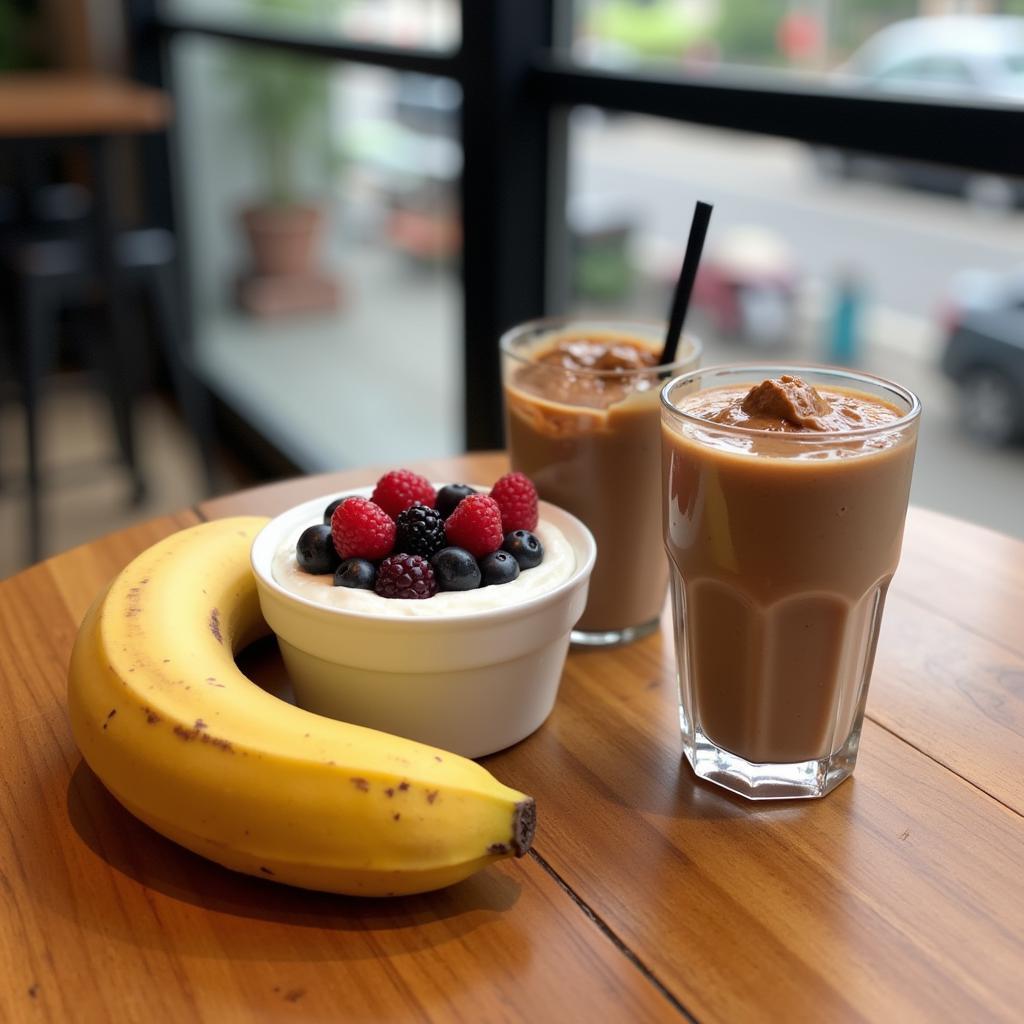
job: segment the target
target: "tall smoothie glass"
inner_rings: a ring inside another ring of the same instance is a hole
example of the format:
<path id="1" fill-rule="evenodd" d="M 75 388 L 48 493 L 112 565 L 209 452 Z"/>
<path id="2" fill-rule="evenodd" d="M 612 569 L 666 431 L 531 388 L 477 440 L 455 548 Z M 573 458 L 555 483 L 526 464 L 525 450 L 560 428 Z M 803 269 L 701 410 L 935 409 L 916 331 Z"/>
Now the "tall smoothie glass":
<path id="1" fill-rule="evenodd" d="M 631 641 L 656 629 L 667 593 L 668 568 L 661 538 L 661 476 L 659 389 L 668 377 L 697 367 L 701 350 L 698 340 L 682 338 L 676 359 L 669 365 L 657 365 L 666 332 L 664 323 L 551 318 L 524 323 L 507 332 L 500 341 L 506 420 L 506 436 L 512 467 L 533 478 L 541 498 L 565 508 L 584 521 L 596 537 L 598 548 L 586 609 L 571 637 L 576 644 L 609 645 Z"/>
<path id="2" fill-rule="evenodd" d="M 665 538 L 670 564 L 684 753 L 696 774 L 750 799 L 823 796 L 853 772 L 886 591 L 899 561 L 921 406 L 914 394 L 892 382 L 844 370 L 806 367 L 748 366 L 707 368 L 669 381 L 661 391 Z M 772 420 L 779 407 L 790 411 L 785 391 L 802 383 L 813 386 L 812 399 L 789 413 L 796 422 Z"/>

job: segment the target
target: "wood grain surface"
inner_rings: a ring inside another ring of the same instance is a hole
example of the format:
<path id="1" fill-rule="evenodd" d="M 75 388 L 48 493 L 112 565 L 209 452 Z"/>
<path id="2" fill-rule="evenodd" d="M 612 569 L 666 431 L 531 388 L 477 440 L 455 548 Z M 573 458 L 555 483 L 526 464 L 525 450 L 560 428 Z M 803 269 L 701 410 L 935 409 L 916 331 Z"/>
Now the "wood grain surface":
<path id="1" fill-rule="evenodd" d="M 0 682 L 7 698 L 0 719 L 0 891 L 0 1020 L 608 1020 L 1019 1020 L 1019 966 L 1024 961 L 1022 661 L 1018 610 L 1024 602 L 1024 544 L 917 509 L 909 520 L 904 558 L 887 610 L 855 777 L 823 801 L 750 805 L 694 778 L 679 753 L 671 628 L 622 649 L 571 652 L 556 710 L 536 735 L 485 762 L 497 776 L 537 797 L 540 822 L 533 852 L 439 894 L 382 903 L 313 895 L 230 874 L 158 837 L 121 809 L 80 762 L 62 708 L 65 666 L 78 619 L 103 582 L 141 548 L 193 518 L 188 514 L 147 524 L 62 555 L 0 584 Z M 199 516 L 276 512 L 309 497 L 373 481 L 376 469 L 287 482 L 203 503 Z M 425 470 L 436 479 L 491 481 L 504 470 L 501 455 L 435 461 Z M 247 671 L 270 686 L 284 671 L 271 644 L 246 659 Z"/>
<path id="2" fill-rule="evenodd" d="M 61 137 L 150 132 L 162 129 L 170 119 L 171 101 L 165 93 L 129 80 L 94 74 L 45 71 L 0 74 L 0 138 Z"/>

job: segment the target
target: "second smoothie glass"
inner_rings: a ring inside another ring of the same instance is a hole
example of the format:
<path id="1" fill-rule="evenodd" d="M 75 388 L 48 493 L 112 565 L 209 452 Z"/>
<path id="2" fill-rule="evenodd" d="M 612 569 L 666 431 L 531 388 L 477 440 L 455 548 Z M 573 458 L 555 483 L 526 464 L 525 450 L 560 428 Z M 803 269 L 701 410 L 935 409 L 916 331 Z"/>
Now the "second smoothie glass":
<path id="1" fill-rule="evenodd" d="M 666 378 L 697 367 L 702 349 L 696 338 L 682 338 L 676 359 L 669 365 L 627 370 L 582 369 L 534 361 L 563 338 L 629 342 L 659 354 L 665 338 L 665 324 L 656 322 L 549 318 L 527 322 L 508 331 L 500 340 L 505 404 L 506 439 L 512 466 L 532 478 L 541 498 L 565 508 L 584 521 L 596 537 L 598 549 L 587 606 L 572 636 L 573 643 L 598 646 L 628 642 L 656 630 L 666 597 L 668 568 L 661 536 L 659 390 Z"/>
<path id="2" fill-rule="evenodd" d="M 886 591 L 899 561 L 921 407 L 915 395 L 896 384 L 852 371 L 807 367 L 749 366 L 708 368 L 670 381 L 662 391 L 666 545 L 670 560 L 684 753 L 697 775 L 751 799 L 822 796 L 853 772 Z M 778 432 L 710 421 L 687 411 L 695 396 L 715 388 L 741 396 L 756 383 L 790 373 L 818 388 L 887 407 L 894 419 L 844 431 Z"/>

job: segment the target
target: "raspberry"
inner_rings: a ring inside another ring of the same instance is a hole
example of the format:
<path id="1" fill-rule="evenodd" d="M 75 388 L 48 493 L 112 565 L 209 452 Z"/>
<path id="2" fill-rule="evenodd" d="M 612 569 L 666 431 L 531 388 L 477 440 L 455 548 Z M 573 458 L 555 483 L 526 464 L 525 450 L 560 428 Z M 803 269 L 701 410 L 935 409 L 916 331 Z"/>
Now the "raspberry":
<path id="1" fill-rule="evenodd" d="M 538 496 L 533 482 L 522 472 L 514 472 L 501 477 L 492 488 L 490 494 L 501 510 L 502 528 L 505 533 L 520 530 L 534 531 L 538 526 Z"/>
<path id="2" fill-rule="evenodd" d="M 418 502 L 430 507 L 434 507 L 436 497 L 434 489 L 428 480 L 422 476 L 406 469 L 398 469 L 386 473 L 378 480 L 370 500 L 381 506 L 392 519 L 396 519 L 400 512 Z"/>
<path id="3" fill-rule="evenodd" d="M 503 535 L 500 508 L 490 496 L 475 494 L 463 499 L 445 522 L 445 531 L 449 544 L 463 548 L 478 558 L 497 550 L 502 545 Z"/>
<path id="4" fill-rule="evenodd" d="M 399 513 L 396 522 L 396 535 L 395 546 L 396 550 L 429 558 L 446 545 L 446 540 L 443 518 L 439 512 L 420 503 L 417 503 Z"/>
<path id="5" fill-rule="evenodd" d="M 378 567 L 374 589 L 377 594 L 386 598 L 413 599 L 426 599 L 432 597 L 438 591 L 433 571 L 428 561 L 419 555 L 403 553 L 399 553 L 384 559 Z"/>
<path id="6" fill-rule="evenodd" d="M 385 557 L 393 548 L 396 530 L 394 522 L 378 505 L 362 497 L 349 497 L 336 508 L 332 516 L 331 531 L 335 549 L 342 560 L 357 556 L 371 561 Z"/>

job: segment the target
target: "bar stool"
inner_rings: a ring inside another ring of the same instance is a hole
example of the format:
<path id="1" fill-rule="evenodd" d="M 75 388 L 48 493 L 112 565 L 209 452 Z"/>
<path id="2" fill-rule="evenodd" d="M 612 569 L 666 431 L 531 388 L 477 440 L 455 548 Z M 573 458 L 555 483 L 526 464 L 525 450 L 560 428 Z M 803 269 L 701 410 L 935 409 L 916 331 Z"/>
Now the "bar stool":
<path id="1" fill-rule="evenodd" d="M 77 306 L 87 306 L 102 294 L 101 282 L 91 264 L 89 243 L 79 238 L 50 239 L 26 242 L 7 252 L 8 283 L 18 311 L 16 317 L 18 368 L 26 422 L 28 458 L 29 511 L 31 558 L 39 559 L 42 543 L 39 406 L 43 378 L 55 365 L 61 311 Z M 115 240 L 114 257 L 124 298 L 136 292 L 151 308 L 156 339 L 166 364 L 174 393 L 186 422 L 199 446 L 208 483 L 213 490 L 215 471 L 212 458 L 212 432 L 207 397 L 195 377 L 183 347 L 175 297 L 175 244 L 173 236 L 163 229 L 142 229 L 120 233 Z M 136 352 L 124 351 L 110 339 L 97 346 L 102 376 L 110 403 L 121 456 L 132 474 L 134 502 L 142 501 L 147 487 L 136 454 L 132 415 Z"/>
<path id="2" fill-rule="evenodd" d="M 108 391 L 114 411 L 120 447 L 133 471 L 136 496 L 144 486 L 136 464 L 131 423 L 132 395 L 122 372 L 132 364 L 133 347 L 124 306 L 125 295 L 136 285 L 148 295 L 156 311 L 157 334 L 179 402 L 199 444 L 211 490 L 214 484 L 206 395 L 190 373 L 189 358 L 180 346 L 181 324 L 177 322 L 173 275 L 173 239 L 167 232 L 117 232 L 113 147 L 119 138 L 164 131 L 172 113 L 168 95 L 120 77 L 59 72 L 27 72 L 0 74 L 0 144 L 24 155 L 41 146 L 84 145 L 88 153 L 92 180 L 90 229 L 83 237 L 49 238 L 17 247 L 8 263 L 19 291 L 17 329 L 21 379 L 29 433 L 29 513 L 32 559 L 38 559 L 41 549 L 41 522 L 37 411 L 41 376 L 53 362 L 56 318 L 64 304 L 100 296 L 107 323 L 101 345 Z"/>

